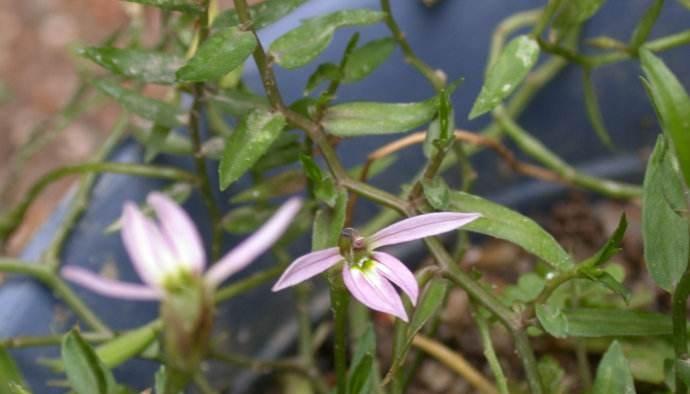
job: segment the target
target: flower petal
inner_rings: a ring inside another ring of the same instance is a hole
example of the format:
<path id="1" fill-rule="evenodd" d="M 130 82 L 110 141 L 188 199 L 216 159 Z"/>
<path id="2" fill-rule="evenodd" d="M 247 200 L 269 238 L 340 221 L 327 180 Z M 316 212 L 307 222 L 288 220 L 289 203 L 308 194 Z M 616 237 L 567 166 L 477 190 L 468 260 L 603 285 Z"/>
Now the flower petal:
<path id="1" fill-rule="evenodd" d="M 346 286 L 353 296 L 363 304 L 372 309 L 393 315 L 406 322 L 409 320 L 399 295 L 388 281 L 376 271 L 372 270 L 366 273 L 357 268 L 352 269 L 346 263 L 343 268 L 343 279 Z"/>
<path id="2" fill-rule="evenodd" d="M 372 258 L 378 262 L 375 267 L 381 274 L 400 288 L 404 292 L 408 295 L 413 305 L 416 305 L 419 292 L 419 286 L 413 273 L 400 261 L 395 257 L 389 254 L 380 252 L 372 252 Z"/>
<path id="3" fill-rule="evenodd" d="M 61 275 L 68 280 L 101 295 L 109 297 L 132 300 L 159 300 L 161 297 L 161 292 L 154 288 L 142 285 L 122 282 L 106 278 L 84 269 L 80 267 L 67 265 L 61 269 Z"/>
<path id="4" fill-rule="evenodd" d="M 161 225 L 161 230 L 164 236 L 168 241 L 178 263 L 187 265 L 191 271 L 200 274 L 203 272 L 205 264 L 205 255 L 203 243 L 194 223 L 187 213 L 174 201 L 162 193 L 153 192 L 148 195 L 147 201 L 154 209 Z"/>
<path id="5" fill-rule="evenodd" d="M 219 261 L 215 264 L 207 271 L 206 278 L 210 285 L 215 286 L 223 282 L 226 278 L 245 267 L 261 254 L 275 243 L 291 223 L 294 217 L 300 209 L 302 204 L 301 199 L 295 197 L 290 199 L 259 229 L 253 234 L 229 252 Z"/>
<path id="6" fill-rule="evenodd" d="M 475 213 L 438 212 L 415 216 L 395 223 L 380 230 L 369 238 L 370 246 L 375 249 L 382 246 L 396 244 L 431 236 L 454 230 L 473 221 L 482 215 Z"/>
<path id="7" fill-rule="evenodd" d="M 123 224 L 121 234 L 123 242 L 135 269 L 139 276 L 147 284 L 153 286 L 157 286 L 165 272 L 161 266 L 156 248 L 160 247 L 160 242 L 153 233 L 156 228 L 154 223 L 144 216 L 134 204 L 127 202 L 124 206 L 122 218 Z"/>
<path id="8" fill-rule="evenodd" d="M 302 282 L 328 269 L 343 259 L 337 247 L 334 247 L 309 253 L 300 257 L 290 264 L 273 287 L 272 291 L 278 291 Z"/>

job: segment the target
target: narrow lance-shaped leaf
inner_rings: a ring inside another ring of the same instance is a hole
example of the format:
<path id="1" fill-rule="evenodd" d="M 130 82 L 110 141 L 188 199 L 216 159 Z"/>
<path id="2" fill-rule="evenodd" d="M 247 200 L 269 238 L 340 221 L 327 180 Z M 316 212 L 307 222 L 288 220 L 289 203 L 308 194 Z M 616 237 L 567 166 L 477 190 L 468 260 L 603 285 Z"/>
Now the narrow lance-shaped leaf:
<path id="1" fill-rule="evenodd" d="M 308 0 L 266 0 L 249 7 L 249 12 L 252 23 L 252 27 L 257 30 L 267 26 L 277 21 L 307 1 Z M 239 18 L 234 7 L 223 12 L 214 19 L 213 27 L 217 29 L 223 29 L 239 25 L 240 23 Z"/>
<path id="2" fill-rule="evenodd" d="M 323 119 L 323 125 L 328 133 L 339 136 L 379 135 L 408 131 L 429 122 L 437 112 L 438 98 L 434 97 L 425 101 L 414 103 L 393 103 L 357 102 L 341 104 L 328 108 L 325 112 Z"/>
<path id="3" fill-rule="evenodd" d="M 606 0 L 569 0 L 564 2 L 560 12 L 555 18 L 553 24 L 555 29 L 565 30 L 575 26 L 581 24 L 591 18 L 600 8 L 604 4 Z"/>
<path id="4" fill-rule="evenodd" d="M 476 99 L 469 115 L 469 119 L 473 119 L 485 113 L 490 111 L 500 104 L 502 100 L 512 93 L 527 75 L 538 59 L 540 51 L 538 43 L 532 38 L 525 35 L 521 35 L 511 40 L 503 50 L 496 62 L 489 71 L 483 85 L 479 95 Z"/>
<path id="5" fill-rule="evenodd" d="M 674 74 L 667 67 L 662 60 L 657 57 L 648 50 L 643 48 L 640 52 L 640 60 L 647 79 L 646 86 L 652 99 L 663 129 L 672 144 L 687 186 L 690 186 L 690 109 L 690 99 L 686 91 Z"/>
<path id="6" fill-rule="evenodd" d="M 657 336 L 670 335 L 672 331 L 671 321 L 669 317 L 662 314 L 619 309 L 576 308 L 562 310 L 562 315 L 567 322 L 565 335 L 569 336 L 582 337 L 644 336 Z"/>
<path id="7" fill-rule="evenodd" d="M 24 387 L 25 383 L 22 374 L 9 353 L 4 347 L 0 346 L 0 393 L 12 393 L 13 387 L 11 386 Z"/>
<path id="8" fill-rule="evenodd" d="M 286 195 L 298 192 L 305 187 L 306 179 L 301 170 L 288 170 L 265 179 L 260 183 L 241 192 L 231 198 L 230 203 L 241 203 L 267 199 Z"/>
<path id="9" fill-rule="evenodd" d="M 645 13 L 635 29 L 630 40 L 629 47 L 634 50 L 637 50 L 647 39 L 659 15 L 664 3 L 664 0 L 653 0 L 652 4 L 647 9 Z"/>
<path id="10" fill-rule="evenodd" d="M 94 351 L 81 337 L 77 331 L 72 331 L 64 337 L 62 344 L 61 353 L 66 375 L 71 386 L 77 394 L 113 394 L 116 386 L 112 374 L 103 364 Z"/>
<path id="11" fill-rule="evenodd" d="M 185 62 L 182 58 L 176 55 L 139 49 L 107 47 L 89 47 L 79 50 L 79 53 L 115 74 L 147 83 L 168 84 L 175 84 L 175 72 Z"/>
<path id="12" fill-rule="evenodd" d="M 565 338 L 568 334 L 568 321 L 566 316 L 565 316 L 560 308 L 547 304 L 538 304 L 536 307 L 536 314 L 539 322 L 546 332 L 555 337 L 560 338 Z"/>
<path id="13" fill-rule="evenodd" d="M 583 73 L 583 86 L 584 100 L 588 117 L 590 122 L 601 142 L 610 149 L 613 149 L 613 144 L 609 133 L 605 125 L 602 113 L 601 112 L 598 99 L 591 78 L 590 71 L 586 69 Z"/>
<path id="14" fill-rule="evenodd" d="M 110 81 L 102 80 L 98 80 L 93 82 L 98 89 L 107 95 L 112 97 L 126 109 L 131 112 L 165 127 L 175 127 L 180 125 L 185 119 L 185 114 L 176 107 L 161 101 L 143 96 L 133 91 L 122 87 Z"/>
<path id="15" fill-rule="evenodd" d="M 595 381 L 592 390 L 592 394 L 636 394 L 633 377 L 628 362 L 618 341 L 613 341 L 601 360 L 598 367 Z"/>
<path id="16" fill-rule="evenodd" d="M 647 267 L 652 277 L 658 285 L 671 292 L 687 267 L 690 250 L 690 238 L 687 220 L 683 217 L 680 211 L 686 208 L 682 182 L 672 164 L 672 152 L 663 136 L 659 136 L 654 150 L 651 155 L 648 163 L 643 186 L 642 209 L 642 233 L 644 244 L 644 254 Z"/>
<path id="17" fill-rule="evenodd" d="M 454 191 L 449 193 L 449 202 L 447 207 L 433 207 L 439 209 L 445 209 L 462 212 L 476 212 L 481 213 L 482 217 L 464 226 L 463 229 L 503 239 L 513 243 L 542 259 L 558 270 L 566 270 L 573 266 L 572 259 L 551 235 L 531 219 L 515 211 L 477 196 L 458 191 Z M 425 185 L 425 194 L 431 192 Z"/>
<path id="18" fill-rule="evenodd" d="M 256 46 L 256 39 L 253 33 L 249 31 L 243 31 L 236 27 L 232 27 L 213 34 L 204 42 L 192 58 L 181 68 L 177 72 L 177 80 L 184 82 L 199 82 L 217 80 L 238 67 L 248 58 Z"/>
<path id="19" fill-rule="evenodd" d="M 219 165 L 220 185 L 222 191 L 252 167 L 267 150 L 278 136 L 286 124 L 285 119 L 282 114 L 263 110 L 255 110 L 245 118 L 230 136 L 226 142 L 225 149 Z"/>
<path id="20" fill-rule="evenodd" d="M 350 83 L 358 81 L 366 77 L 382 64 L 386 61 L 396 47 L 395 39 L 389 37 L 371 41 L 356 49 L 351 53 L 343 71 L 343 82 Z"/>
<path id="21" fill-rule="evenodd" d="M 155 7 L 159 8 L 163 10 L 174 11 L 178 11 L 188 13 L 201 13 L 203 9 L 200 0 L 125 0 L 127 1 L 141 4 Z"/>
<path id="22" fill-rule="evenodd" d="M 291 69 L 306 65 L 328 47 L 336 29 L 349 26 L 372 24 L 383 20 L 385 13 L 366 9 L 354 9 L 352 10 L 343 10 L 306 20 L 301 25 L 275 40 L 270 46 L 269 53 L 279 65 Z"/>

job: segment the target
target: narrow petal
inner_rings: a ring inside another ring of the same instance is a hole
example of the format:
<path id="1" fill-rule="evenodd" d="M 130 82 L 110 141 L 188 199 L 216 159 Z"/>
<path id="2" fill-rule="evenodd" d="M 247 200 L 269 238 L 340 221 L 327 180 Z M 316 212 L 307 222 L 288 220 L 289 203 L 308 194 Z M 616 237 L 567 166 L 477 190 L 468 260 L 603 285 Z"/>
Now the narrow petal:
<path id="1" fill-rule="evenodd" d="M 382 276 L 374 270 L 366 273 L 358 269 L 352 269 L 346 264 L 343 268 L 343 277 L 345 285 L 354 297 L 363 304 L 371 309 L 394 315 L 407 323 L 408 318 L 400 297 L 391 284 Z"/>
<path id="2" fill-rule="evenodd" d="M 161 229 L 164 236 L 168 241 L 175 254 L 175 257 L 178 263 L 188 266 L 191 271 L 200 274 L 203 272 L 205 264 L 205 254 L 202 241 L 194 223 L 187 213 L 174 201 L 162 193 L 153 192 L 149 194 L 147 201 L 154 209 L 161 225 Z"/>
<path id="3" fill-rule="evenodd" d="M 475 213 L 438 212 L 415 216 L 395 223 L 380 230 L 369 238 L 370 246 L 375 249 L 382 246 L 396 244 L 418 239 L 435 235 L 454 230 L 475 220 L 482 215 Z"/>
<path id="4" fill-rule="evenodd" d="M 109 297 L 132 300 L 160 300 L 161 294 L 157 289 L 143 285 L 127 283 L 105 278 L 92 272 L 76 266 L 66 266 L 61 269 L 61 274 L 65 279 L 90 290 L 98 294 Z"/>
<path id="5" fill-rule="evenodd" d="M 381 252 L 374 252 L 372 255 L 373 259 L 380 263 L 375 266 L 378 271 L 389 280 L 399 287 L 400 289 L 408 295 L 413 305 L 416 305 L 419 292 L 419 286 L 413 273 L 400 261 L 395 257 L 389 254 Z"/>
<path id="6" fill-rule="evenodd" d="M 126 202 L 123 210 L 122 221 L 123 224 L 121 234 L 123 242 L 135 269 L 142 280 L 147 284 L 153 286 L 157 285 L 164 273 L 160 266 L 155 248 L 158 241 L 154 241 L 151 236 L 151 228 L 155 228 L 155 224 L 145 217 L 133 203 Z"/>
<path id="7" fill-rule="evenodd" d="M 222 282 L 231 275 L 245 267 L 274 244 L 289 226 L 293 219 L 300 209 L 302 204 L 301 199 L 295 197 L 289 200 L 259 229 L 253 234 L 229 252 L 219 261 L 215 264 L 207 271 L 206 278 L 210 285 L 215 286 Z"/>
<path id="8" fill-rule="evenodd" d="M 343 259 L 337 247 L 312 252 L 302 256 L 294 261 L 283 273 L 271 290 L 275 292 L 302 282 L 320 273 L 325 271 Z"/>

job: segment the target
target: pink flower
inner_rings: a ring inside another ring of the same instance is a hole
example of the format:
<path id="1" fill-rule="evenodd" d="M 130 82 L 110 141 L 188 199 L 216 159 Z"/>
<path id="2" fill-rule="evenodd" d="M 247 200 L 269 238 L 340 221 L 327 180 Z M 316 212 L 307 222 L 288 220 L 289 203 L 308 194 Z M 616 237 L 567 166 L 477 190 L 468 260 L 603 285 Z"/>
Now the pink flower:
<path id="1" fill-rule="evenodd" d="M 124 207 L 122 221 L 122 239 L 136 271 L 144 284 L 127 283 L 106 278 L 77 266 L 65 266 L 61 271 L 64 278 L 101 295 L 117 298 L 139 300 L 158 300 L 163 298 L 167 286 L 173 286 L 180 280 L 190 276 L 203 277 L 204 282 L 209 288 L 213 289 L 230 276 L 245 267 L 266 250 L 281 236 L 301 207 L 301 200 L 297 198 L 290 199 L 256 232 L 233 249 L 205 272 L 206 258 L 201 238 L 191 218 L 179 205 L 164 194 L 153 192 L 148 195 L 147 200 L 154 210 L 159 221 L 155 221 L 146 217 L 133 203 L 127 202 Z"/>
<path id="2" fill-rule="evenodd" d="M 372 309 L 393 315 L 407 322 L 408 318 L 401 299 L 393 285 L 401 289 L 416 306 L 419 290 L 417 281 L 411 271 L 395 257 L 387 253 L 374 251 L 378 248 L 431 236 L 454 230 L 479 218 L 480 214 L 472 213 L 439 212 L 416 216 L 395 223 L 366 238 L 360 236 L 350 229 L 344 230 L 342 239 L 346 239 L 343 245 L 309 253 L 295 260 L 285 271 L 273 287 L 272 291 L 278 291 L 302 282 L 328 269 L 341 261 L 346 261 L 342 270 L 344 283 L 352 295 L 363 304 Z"/>

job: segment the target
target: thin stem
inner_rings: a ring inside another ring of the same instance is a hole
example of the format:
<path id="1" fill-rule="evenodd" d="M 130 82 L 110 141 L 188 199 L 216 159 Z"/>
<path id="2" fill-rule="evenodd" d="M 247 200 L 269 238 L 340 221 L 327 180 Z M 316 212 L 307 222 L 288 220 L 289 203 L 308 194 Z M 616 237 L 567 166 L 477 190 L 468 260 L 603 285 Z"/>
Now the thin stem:
<path id="1" fill-rule="evenodd" d="M 688 356 L 687 319 L 687 301 L 690 294 L 690 271 L 686 271 L 678 283 L 672 295 L 672 311 L 673 333 L 673 343 L 676 360 L 686 360 Z M 675 394 L 687 394 L 687 388 L 677 369 L 675 378 L 676 386 Z"/>
<path id="2" fill-rule="evenodd" d="M 6 239 L 9 234 L 20 224 L 26 212 L 31 204 L 40 194 L 45 188 L 54 182 L 66 176 L 89 173 L 115 173 L 156 178 L 178 180 L 186 181 L 192 183 L 196 183 L 198 179 L 195 175 L 183 170 L 171 167 L 112 162 L 96 162 L 94 163 L 86 163 L 63 167 L 49 172 L 38 180 L 25 195 L 23 200 L 12 210 L 0 219 L 0 242 Z"/>
<path id="3" fill-rule="evenodd" d="M 214 197 L 208 173 L 207 164 L 202 149 L 201 124 L 201 113 L 204 101 L 204 82 L 194 83 L 193 91 L 194 97 L 189 119 L 189 127 L 194 154 L 194 160 L 196 172 L 200 182 L 200 192 L 207 209 L 212 225 L 212 233 L 211 252 L 212 260 L 215 261 L 220 257 L 221 253 L 222 232 L 221 225 L 221 212 Z M 203 3 L 203 12 L 199 19 L 198 45 L 203 44 L 209 33 L 209 2 L 206 0 Z"/>
<path id="4" fill-rule="evenodd" d="M 658 52 L 668 50 L 680 46 L 690 44 L 690 30 L 686 30 L 681 32 L 673 34 L 649 41 L 644 44 L 644 47 L 654 52 Z M 592 67 L 598 67 L 630 59 L 634 56 L 627 52 L 616 51 L 616 52 L 593 56 L 592 56 L 591 61 Z"/>
<path id="5" fill-rule="evenodd" d="M 334 316 L 334 325 L 333 329 L 334 341 L 334 360 L 336 376 L 336 386 L 337 394 L 345 394 L 347 387 L 347 317 L 349 297 L 342 281 L 342 276 L 339 268 L 335 268 L 328 272 L 331 301 L 331 309 Z"/>
<path id="6" fill-rule="evenodd" d="M 516 351 L 524 368 L 530 390 L 532 394 L 541 394 L 543 391 L 539 374 L 537 368 L 537 363 L 526 332 L 522 330 L 516 330 L 511 333 L 514 340 Z"/>
<path id="7" fill-rule="evenodd" d="M 37 264 L 33 264 L 29 262 L 10 258 L 0 258 L 0 272 L 5 272 L 28 275 L 38 280 L 48 287 L 72 309 L 76 315 L 94 330 L 99 333 L 107 335 L 112 335 L 111 331 L 67 285 L 60 277 L 56 275 L 46 266 Z"/>
<path id="8" fill-rule="evenodd" d="M 500 124 L 511 138 L 524 152 L 554 171 L 562 177 L 575 185 L 592 190 L 599 193 L 610 197 L 627 199 L 641 196 L 641 189 L 639 186 L 597 178 L 581 173 L 565 162 L 559 157 L 517 124 L 506 112 L 503 108 L 500 107 L 494 110 L 494 115 Z"/>
<path id="9" fill-rule="evenodd" d="M 299 353 L 303 363 L 310 368 L 314 366 L 312 339 L 311 323 L 311 317 L 309 311 L 308 302 L 310 297 L 311 289 L 309 283 L 304 283 L 297 286 L 295 290 L 297 301 L 298 320 L 299 332 Z"/>
<path id="10" fill-rule="evenodd" d="M 474 319 L 477 324 L 481 337 L 484 355 L 495 378 L 498 390 L 502 394 L 509 394 L 509 392 L 506 378 L 495 351 L 490 333 L 488 320 L 483 316 L 481 314 L 474 302 L 471 302 L 472 312 Z"/>
<path id="11" fill-rule="evenodd" d="M 76 194 L 71 203 L 70 209 L 57 231 L 50 245 L 43 255 L 42 261 L 50 267 L 54 272 L 59 266 L 60 262 L 59 258 L 65 242 L 77 221 L 87 209 L 90 196 L 97 177 L 93 172 L 83 176 Z M 94 158 L 96 162 L 104 160 L 119 142 L 121 139 L 128 123 L 128 116 L 122 113 L 113 127 L 109 136 L 97 153 Z"/>
<path id="12" fill-rule="evenodd" d="M 406 39 L 404 34 L 400 29 L 393 16 L 392 10 L 389 0 L 380 0 L 381 9 L 386 13 L 385 22 L 403 52 L 406 61 L 418 70 L 432 85 L 436 91 L 440 91 L 445 86 L 446 78 L 444 74 L 440 71 L 435 70 L 430 66 L 416 56 L 409 43 Z"/>
<path id="13" fill-rule="evenodd" d="M 547 27 L 553 16 L 560 7 L 563 0 L 550 0 L 544 8 L 541 14 L 537 23 L 530 34 L 535 37 L 539 37 Z"/>
<path id="14" fill-rule="evenodd" d="M 64 337 L 65 333 L 60 333 L 42 336 L 16 336 L 0 340 L 0 347 L 8 349 L 13 348 L 27 348 L 34 347 L 55 346 L 60 345 Z M 81 332 L 80 334 L 88 343 L 100 343 L 112 339 L 112 335 L 99 332 Z"/>
<path id="15" fill-rule="evenodd" d="M 282 266 L 276 266 L 264 271 L 259 272 L 241 280 L 217 290 L 215 294 L 215 302 L 217 303 L 225 301 L 245 292 L 261 285 L 275 278 L 282 273 L 285 267 L 281 265 Z"/>
<path id="16" fill-rule="evenodd" d="M 478 371 L 459 353 L 451 350 L 442 344 L 434 340 L 418 334 L 414 338 L 412 344 L 416 347 L 427 353 L 463 377 L 469 383 L 480 392 L 486 394 L 498 394 L 497 388 Z"/>

